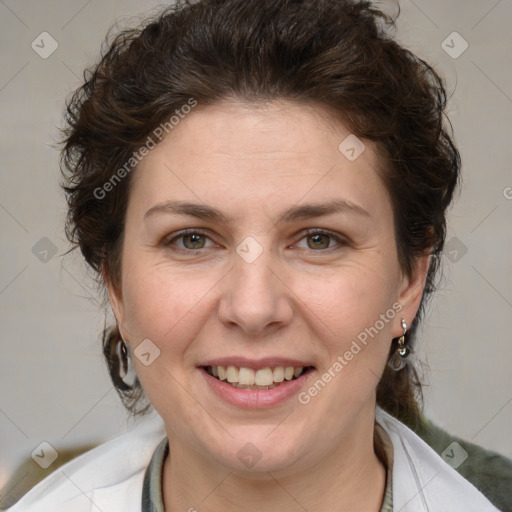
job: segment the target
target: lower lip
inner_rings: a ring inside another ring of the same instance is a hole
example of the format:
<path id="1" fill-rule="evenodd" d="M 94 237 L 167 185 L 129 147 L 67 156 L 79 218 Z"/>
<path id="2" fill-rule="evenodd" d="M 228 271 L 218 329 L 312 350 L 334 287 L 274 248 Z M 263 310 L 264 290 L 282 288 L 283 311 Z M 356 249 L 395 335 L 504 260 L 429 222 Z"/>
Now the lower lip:
<path id="1" fill-rule="evenodd" d="M 256 409 L 272 407 L 285 401 L 291 397 L 298 394 L 313 370 L 309 370 L 298 378 L 290 381 L 285 381 L 275 388 L 258 390 L 244 389 L 237 388 L 208 374 L 203 368 L 199 368 L 207 383 L 216 395 L 225 401 L 235 406 L 242 408 Z"/>

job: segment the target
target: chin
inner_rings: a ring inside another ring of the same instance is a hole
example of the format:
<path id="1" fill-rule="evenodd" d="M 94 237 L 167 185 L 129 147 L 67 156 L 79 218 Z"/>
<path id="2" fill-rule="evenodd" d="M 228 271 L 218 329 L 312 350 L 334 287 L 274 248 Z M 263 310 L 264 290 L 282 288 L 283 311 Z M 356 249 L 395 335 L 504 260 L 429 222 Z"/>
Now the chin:
<path id="1" fill-rule="evenodd" d="M 258 479 L 268 479 L 267 472 L 278 472 L 285 471 L 295 465 L 304 455 L 308 451 L 303 439 L 298 438 L 296 432 L 288 432 L 286 428 L 266 425 L 262 427 L 253 427 L 241 429 L 238 433 L 231 432 L 233 436 L 220 452 L 216 452 L 215 457 L 220 463 L 230 470 L 242 476 L 251 477 Z M 279 428 L 283 429 L 278 433 Z"/>

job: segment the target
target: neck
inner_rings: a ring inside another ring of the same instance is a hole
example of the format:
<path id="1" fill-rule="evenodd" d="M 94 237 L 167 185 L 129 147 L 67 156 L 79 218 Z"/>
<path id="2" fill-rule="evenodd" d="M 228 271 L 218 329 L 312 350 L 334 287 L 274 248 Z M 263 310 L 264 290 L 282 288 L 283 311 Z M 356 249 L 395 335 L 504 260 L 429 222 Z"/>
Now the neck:
<path id="1" fill-rule="evenodd" d="M 238 474 L 217 463 L 207 461 L 195 451 L 188 449 L 175 438 L 170 440 L 170 455 L 165 462 L 162 486 L 166 512 L 205 510 L 212 512 L 240 509 L 249 512 L 265 510 L 277 510 L 318 512 L 328 510 L 335 512 L 379 512 L 382 504 L 386 478 L 386 468 L 375 453 L 373 439 L 374 432 L 372 423 L 365 436 L 358 435 L 357 439 L 346 438 L 314 465 L 295 471 L 289 468 L 285 471 L 263 472 L 250 477 Z"/>

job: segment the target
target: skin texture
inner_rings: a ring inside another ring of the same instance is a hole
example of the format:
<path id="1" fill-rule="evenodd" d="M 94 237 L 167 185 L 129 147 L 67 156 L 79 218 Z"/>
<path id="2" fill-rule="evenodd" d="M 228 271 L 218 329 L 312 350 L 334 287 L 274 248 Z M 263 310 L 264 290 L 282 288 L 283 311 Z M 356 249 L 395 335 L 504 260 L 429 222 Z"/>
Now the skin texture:
<path id="1" fill-rule="evenodd" d="M 319 106 L 294 104 L 283 100 L 260 105 L 229 101 L 194 109 L 139 165 L 134 172 L 126 218 L 120 286 L 108 285 L 111 303 L 122 334 L 132 351 L 147 338 L 159 348 L 160 355 L 147 367 L 133 356 L 134 366 L 147 396 L 165 422 L 170 444 L 162 485 L 166 510 L 305 510 L 379 511 L 383 497 L 386 471 L 374 453 L 375 390 L 385 365 L 392 338 L 402 335 L 401 318 L 410 324 L 418 310 L 429 258 L 419 259 L 412 277 L 403 276 L 397 259 L 391 203 L 379 173 L 383 172 L 378 154 L 371 142 L 353 163 L 337 149 L 350 132 Z M 346 352 L 357 335 L 372 325 L 397 302 L 403 309 L 307 404 L 301 404 L 295 396 L 269 409 L 245 410 L 226 403 L 211 391 L 197 366 L 214 357 L 239 356 L 254 359 L 275 356 L 309 361 L 316 367 L 303 392 Z M 360 206 L 366 215 L 349 210 L 315 218 L 278 222 L 280 215 L 290 207 L 341 199 Z M 217 207 L 227 218 L 221 222 L 161 211 L 146 215 L 151 208 L 173 199 Z M 235 250 L 248 235 L 256 239 L 263 252 L 249 264 Z M 262 458 L 250 469 L 236 455 L 250 441 L 257 447 Z M 202 238 L 179 237 L 180 230 L 193 228 L 205 231 Z M 304 232 L 310 228 L 327 230 L 334 235 L 316 238 Z"/>

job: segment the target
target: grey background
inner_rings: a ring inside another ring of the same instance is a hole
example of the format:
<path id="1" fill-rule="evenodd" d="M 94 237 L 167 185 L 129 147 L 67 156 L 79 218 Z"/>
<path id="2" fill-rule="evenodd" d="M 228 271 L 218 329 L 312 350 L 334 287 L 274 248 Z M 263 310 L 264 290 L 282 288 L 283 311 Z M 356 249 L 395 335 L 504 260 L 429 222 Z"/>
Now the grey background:
<path id="1" fill-rule="evenodd" d="M 1 322 L 0 392 L 0 490 L 16 468 L 44 440 L 59 449 L 85 443 L 103 441 L 130 428 L 133 423 L 125 413 L 110 382 L 101 354 L 99 335 L 105 318 L 78 254 L 62 257 L 68 247 L 63 234 L 65 203 L 59 188 L 58 152 L 50 146 L 55 143 L 65 98 L 79 83 L 83 68 L 96 60 L 104 36 L 115 19 L 124 27 L 162 3 L 139 0 L 122 1 L 0 0 L 0 116 L 2 127 L 0 158 L 0 300 Z M 421 339 L 423 360 L 429 364 L 425 392 L 427 415 L 450 432 L 512 458 L 512 342 L 509 329 L 512 317 L 511 219 L 512 209 L 512 102 L 511 39 L 512 0 L 406 0 L 400 3 L 398 39 L 444 73 L 451 95 L 449 111 L 462 157 L 464 180 L 459 201 L 450 213 L 444 272 L 437 298 L 429 308 Z M 55 52 L 44 60 L 30 45 L 43 32 L 48 32 L 59 44 Z M 460 40 L 449 35 L 456 30 L 470 46 L 455 59 L 441 47 L 444 40 L 454 53 L 462 48 Z M 382 2 L 387 10 L 396 12 L 396 2 Z"/>

